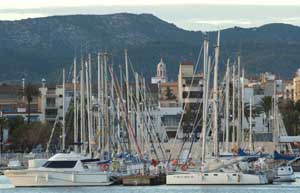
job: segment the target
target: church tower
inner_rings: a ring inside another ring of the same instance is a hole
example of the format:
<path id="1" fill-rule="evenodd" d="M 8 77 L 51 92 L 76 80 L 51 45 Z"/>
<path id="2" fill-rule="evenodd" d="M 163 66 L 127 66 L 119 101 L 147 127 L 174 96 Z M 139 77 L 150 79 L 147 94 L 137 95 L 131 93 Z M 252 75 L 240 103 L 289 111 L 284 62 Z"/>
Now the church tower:
<path id="1" fill-rule="evenodd" d="M 157 70 L 156 77 L 152 77 L 151 81 L 153 85 L 154 84 L 163 83 L 167 82 L 166 64 L 164 63 L 162 57 L 160 61 L 157 65 Z"/>

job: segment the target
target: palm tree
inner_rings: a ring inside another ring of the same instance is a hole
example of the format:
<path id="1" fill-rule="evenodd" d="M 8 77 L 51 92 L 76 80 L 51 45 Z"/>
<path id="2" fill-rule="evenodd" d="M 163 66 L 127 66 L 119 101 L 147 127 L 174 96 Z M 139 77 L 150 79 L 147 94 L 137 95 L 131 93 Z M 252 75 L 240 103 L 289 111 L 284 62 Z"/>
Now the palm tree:
<path id="1" fill-rule="evenodd" d="M 272 97 L 270 96 L 266 96 L 264 97 L 263 97 L 259 103 L 259 105 L 262 109 L 266 116 L 267 121 L 268 133 L 270 128 L 270 124 L 269 120 L 272 107 Z"/>
<path id="2" fill-rule="evenodd" d="M 25 85 L 25 87 L 20 93 L 20 95 L 25 97 L 27 102 L 27 114 L 28 112 L 27 124 L 30 124 L 31 107 L 31 103 L 35 97 L 36 97 L 40 96 L 40 92 L 37 86 L 32 84 L 33 83 L 28 83 L 29 84 Z"/>
<path id="3" fill-rule="evenodd" d="M 261 108 L 260 107 L 256 105 L 252 105 L 252 117 L 253 119 L 258 116 L 261 112 Z M 248 123 L 249 123 L 250 113 L 250 105 L 249 103 L 245 103 L 244 110 L 244 115 Z"/>

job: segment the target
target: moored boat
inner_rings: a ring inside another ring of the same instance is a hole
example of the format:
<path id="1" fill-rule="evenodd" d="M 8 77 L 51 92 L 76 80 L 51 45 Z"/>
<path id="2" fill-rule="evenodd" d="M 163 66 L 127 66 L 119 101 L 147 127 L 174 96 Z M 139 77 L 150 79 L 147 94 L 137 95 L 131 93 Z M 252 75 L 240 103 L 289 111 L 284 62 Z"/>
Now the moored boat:
<path id="1" fill-rule="evenodd" d="M 36 187 L 59 186 L 94 186 L 109 185 L 113 183 L 113 181 L 110 181 L 110 172 L 101 172 L 97 166 L 97 162 L 93 160 L 88 159 L 80 154 L 72 153 L 59 153 L 50 158 L 42 167 L 34 168 L 30 168 L 22 170 L 7 170 L 3 173 L 10 181 L 15 187 Z"/>

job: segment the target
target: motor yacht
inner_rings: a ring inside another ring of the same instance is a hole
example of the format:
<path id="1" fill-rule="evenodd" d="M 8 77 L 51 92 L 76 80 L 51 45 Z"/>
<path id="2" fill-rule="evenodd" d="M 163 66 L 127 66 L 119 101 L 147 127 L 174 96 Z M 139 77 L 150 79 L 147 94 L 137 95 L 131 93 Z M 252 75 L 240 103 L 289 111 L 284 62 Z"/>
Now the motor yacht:
<path id="1" fill-rule="evenodd" d="M 74 153 L 59 153 L 44 162 L 39 160 L 35 163 L 40 163 L 43 165 L 35 164 L 29 164 L 30 166 L 35 165 L 35 167 L 29 167 L 28 169 L 18 170 L 8 170 L 4 171 L 4 174 L 10 181 L 15 187 L 31 187 L 64 186 L 94 186 L 109 185 L 113 183 L 110 179 L 110 175 L 109 171 L 102 171 L 98 166 L 97 161 L 88 158 L 80 154 Z"/>

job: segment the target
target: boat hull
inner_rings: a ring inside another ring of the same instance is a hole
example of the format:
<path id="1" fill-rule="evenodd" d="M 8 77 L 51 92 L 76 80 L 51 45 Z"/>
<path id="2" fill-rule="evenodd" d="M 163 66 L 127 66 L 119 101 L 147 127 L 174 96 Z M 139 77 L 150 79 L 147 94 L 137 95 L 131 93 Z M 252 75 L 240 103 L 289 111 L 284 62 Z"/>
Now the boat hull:
<path id="1" fill-rule="evenodd" d="M 285 175 L 279 176 L 275 176 L 273 182 L 295 182 L 296 180 L 296 178 L 294 174 L 290 175 Z"/>
<path id="2" fill-rule="evenodd" d="M 162 175 L 134 175 L 126 176 L 122 177 L 122 184 L 125 186 L 136 186 L 153 185 L 161 185 L 166 183 L 166 175 L 164 174 L 160 174 Z"/>
<path id="3" fill-rule="evenodd" d="M 219 172 L 213 173 L 203 173 L 197 172 L 199 173 L 188 173 L 172 174 L 168 174 L 166 180 L 166 184 L 171 185 L 243 185 L 266 184 L 269 182 L 268 181 L 265 175 L 244 174 L 242 173 L 217 173 Z"/>
<path id="4" fill-rule="evenodd" d="M 109 179 L 108 173 L 100 172 L 71 172 L 63 171 L 65 172 L 49 171 L 39 171 L 21 170 L 16 171 L 5 171 L 4 173 L 5 175 L 15 187 L 33 187 L 66 186 L 98 186 L 109 185 L 113 183 Z"/>

